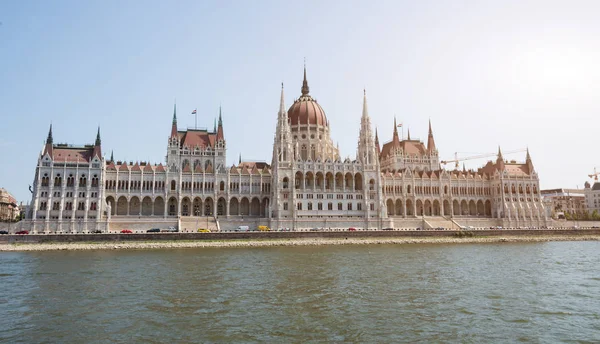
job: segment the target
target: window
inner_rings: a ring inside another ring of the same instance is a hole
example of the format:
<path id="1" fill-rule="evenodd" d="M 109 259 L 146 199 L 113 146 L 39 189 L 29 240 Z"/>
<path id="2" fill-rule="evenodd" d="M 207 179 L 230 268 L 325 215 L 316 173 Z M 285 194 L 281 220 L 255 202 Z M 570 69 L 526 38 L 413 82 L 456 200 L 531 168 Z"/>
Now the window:
<path id="1" fill-rule="evenodd" d="M 313 209 L 312 202 L 309 202 L 308 205 L 308 210 L 313 210 L 312 207 Z"/>
<path id="2" fill-rule="evenodd" d="M 283 204 L 283 210 L 287 211 L 288 209 L 288 204 L 289 203 L 285 202 Z"/>
<path id="3" fill-rule="evenodd" d="M 347 206 L 347 210 L 350 211 L 352 210 L 352 203 L 348 203 Z"/>
<path id="4" fill-rule="evenodd" d="M 333 206 L 331 202 L 329 203 L 328 204 L 328 210 L 331 210 L 329 211 L 333 210 Z"/>
<path id="5" fill-rule="evenodd" d="M 341 202 L 339 202 L 338 205 L 338 209 L 339 211 L 343 210 L 343 206 Z"/>
<path id="6" fill-rule="evenodd" d="M 303 203 L 299 202 L 297 204 L 297 210 L 302 210 L 302 204 Z"/>
<path id="7" fill-rule="evenodd" d="M 323 210 L 323 206 L 322 203 L 319 202 L 318 205 L 318 210 Z"/>
<path id="8" fill-rule="evenodd" d="M 53 205 L 52 210 L 59 210 L 60 206 L 60 203 L 58 202 L 54 202 Z"/>
<path id="9" fill-rule="evenodd" d="M 171 191 L 175 191 L 176 189 L 176 184 L 175 180 L 172 180 L 171 183 Z"/>
<path id="10" fill-rule="evenodd" d="M 372 202 L 370 205 L 370 210 L 372 211 L 376 210 L 374 209 L 374 205 Z"/>
<path id="11" fill-rule="evenodd" d="M 84 202 L 80 202 L 79 201 L 77 210 L 85 210 L 85 204 Z"/>
<path id="12" fill-rule="evenodd" d="M 362 203 L 358 203 L 357 206 L 357 210 L 360 211 L 362 210 Z"/>

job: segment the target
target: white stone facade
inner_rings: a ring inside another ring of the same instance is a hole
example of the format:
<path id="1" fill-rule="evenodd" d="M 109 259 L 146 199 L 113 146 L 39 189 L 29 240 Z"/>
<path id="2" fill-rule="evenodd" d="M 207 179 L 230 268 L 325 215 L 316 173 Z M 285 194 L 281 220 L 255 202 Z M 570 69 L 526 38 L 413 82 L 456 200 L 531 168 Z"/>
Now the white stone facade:
<path id="1" fill-rule="evenodd" d="M 525 163 L 505 162 L 500 151 L 496 160 L 475 171 L 442 170 L 430 123 L 427 146 L 418 140 L 399 138 L 395 121 L 393 139 L 380 149 L 377 132 L 373 133 L 365 93 L 355 159 L 341 159 L 338 147 L 334 147 L 328 121 L 322 108 L 309 94 L 305 72 L 301 97 L 286 111 L 282 86 L 271 164 L 239 161 L 238 166 L 226 167 L 227 148 L 221 115 L 213 131 L 193 129 L 178 131 L 175 111 L 164 164 L 116 161 L 102 158 L 99 130 L 95 144 L 77 147 L 53 144 L 51 129 L 38 163 L 33 187 L 32 204 L 28 217 L 34 231 L 82 232 L 108 228 L 113 221 L 175 221 L 179 223 L 201 217 L 224 221 L 256 220 L 275 228 L 332 223 L 354 224 L 358 227 L 371 228 L 409 223 L 424 217 L 446 219 L 491 219 L 506 226 L 546 225 L 547 216 L 540 194 L 538 176 L 528 152 Z"/>

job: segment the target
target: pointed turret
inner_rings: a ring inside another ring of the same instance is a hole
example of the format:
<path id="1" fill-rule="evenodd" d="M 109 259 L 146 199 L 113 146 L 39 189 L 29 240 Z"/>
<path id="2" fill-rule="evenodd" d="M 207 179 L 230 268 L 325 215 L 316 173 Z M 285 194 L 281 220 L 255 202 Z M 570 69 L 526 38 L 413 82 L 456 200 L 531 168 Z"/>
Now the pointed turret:
<path id="1" fill-rule="evenodd" d="M 217 141 L 222 140 L 224 140 L 224 135 L 222 121 L 222 110 L 220 105 L 219 110 L 218 128 L 217 131 Z"/>
<path id="2" fill-rule="evenodd" d="M 284 84 L 281 83 L 280 103 L 277 118 L 276 131 L 275 131 L 273 148 L 272 159 L 272 165 L 274 166 L 280 162 L 287 162 L 295 159 L 294 153 L 294 149 L 292 145 L 292 136 L 288 116 L 285 105 L 284 88 Z"/>
<path id="3" fill-rule="evenodd" d="M 283 116 L 286 112 L 285 108 L 284 89 L 284 85 L 282 81 L 281 85 L 281 89 L 280 104 L 278 116 Z"/>
<path id="4" fill-rule="evenodd" d="M 407 132 L 407 140 L 411 141 L 409 140 L 411 140 L 410 133 L 410 129 L 408 129 Z"/>
<path id="5" fill-rule="evenodd" d="M 52 124 L 50 124 L 50 126 L 46 142 L 46 144 L 53 144 L 53 139 L 52 128 Z"/>
<path id="6" fill-rule="evenodd" d="M 498 153 L 496 162 L 500 170 L 504 170 L 504 161 L 500 146 L 498 148 Z"/>
<path id="7" fill-rule="evenodd" d="M 94 147 L 93 156 L 98 158 L 99 159 L 103 158 L 102 157 L 101 144 L 100 131 L 100 127 L 98 126 L 97 134 Z"/>
<path id="8" fill-rule="evenodd" d="M 381 152 L 378 136 L 377 127 L 375 130 L 375 143 L 377 151 L 377 156 L 379 156 Z"/>
<path id="9" fill-rule="evenodd" d="M 400 140 L 399 139 L 397 128 L 397 123 L 395 115 L 394 118 L 394 123 L 393 138 L 393 142 L 398 142 L 398 144 Z"/>
<path id="10" fill-rule="evenodd" d="M 367 117 L 369 116 L 368 113 L 367 101 L 366 94 L 366 89 L 363 89 L 364 96 L 363 97 L 363 110 L 362 115 L 363 117 Z"/>
<path id="11" fill-rule="evenodd" d="M 111 154 L 110 159 L 111 162 L 114 162 L 114 159 L 113 150 L 111 150 Z"/>
<path id="12" fill-rule="evenodd" d="M 528 147 L 527 146 L 526 160 L 526 164 L 528 168 L 529 174 L 533 173 L 534 171 L 534 169 L 531 157 L 529 151 Z"/>
<path id="13" fill-rule="evenodd" d="M 367 164 L 372 164 L 376 162 L 377 156 L 377 151 L 373 139 L 370 118 L 368 111 L 367 101 L 366 94 L 366 90 L 363 90 L 363 108 L 361 120 L 361 125 L 359 135 L 359 141 L 357 152 L 357 159 Z"/>
<path id="14" fill-rule="evenodd" d="M 304 73 L 303 84 L 301 90 L 302 96 L 307 96 L 309 93 L 309 88 L 306 75 L 306 64 L 304 64 Z"/>
<path id="15" fill-rule="evenodd" d="M 239 157 L 238 166 L 241 165 L 242 159 L 241 153 L 240 152 Z"/>
<path id="16" fill-rule="evenodd" d="M 52 128 L 52 124 L 50 124 L 50 126 L 48 134 L 44 148 L 44 152 L 42 153 L 43 155 L 48 154 L 49 154 L 52 159 L 53 153 L 52 155 L 53 147 L 53 139 Z"/>
<path id="17" fill-rule="evenodd" d="M 174 108 L 172 124 L 171 137 L 177 137 L 177 125 L 176 108 L 176 103 L 174 103 Z"/>
<path id="18" fill-rule="evenodd" d="M 95 142 L 95 146 L 100 146 L 101 144 L 100 131 L 100 127 L 98 126 L 97 134 Z"/>
<path id="19" fill-rule="evenodd" d="M 427 149 L 430 155 L 433 153 L 435 153 L 436 149 L 435 142 L 433 136 L 431 124 L 431 120 L 429 120 L 429 129 L 428 136 Z"/>

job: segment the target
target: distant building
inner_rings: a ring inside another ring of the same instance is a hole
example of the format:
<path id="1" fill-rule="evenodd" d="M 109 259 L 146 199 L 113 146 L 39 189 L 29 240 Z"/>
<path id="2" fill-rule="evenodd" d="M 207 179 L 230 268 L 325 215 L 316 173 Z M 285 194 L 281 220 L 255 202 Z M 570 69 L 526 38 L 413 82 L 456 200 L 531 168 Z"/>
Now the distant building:
<path id="1" fill-rule="evenodd" d="M 15 198 L 4 188 L 0 188 L 0 221 L 12 221 L 18 219 L 20 215 L 19 207 Z"/>
<path id="2" fill-rule="evenodd" d="M 600 214 L 600 182 L 595 182 L 592 187 L 589 182 L 586 182 L 584 190 L 585 200 L 587 208 L 591 215 L 594 211 Z"/>
<path id="3" fill-rule="evenodd" d="M 553 189 L 541 190 L 541 196 L 551 204 L 551 213 L 553 218 L 558 219 L 565 218 L 565 213 L 574 214 L 585 214 L 588 210 L 584 190 L 580 189 L 565 189 L 562 188 L 558 189 Z"/>
<path id="4" fill-rule="evenodd" d="M 129 161 L 117 161 L 103 157 L 99 128 L 94 144 L 79 146 L 54 143 L 51 126 L 46 142 L 38 156 L 31 204 L 26 216 L 34 231 L 79 232 L 100 229 L 114 229 L 118 223 L 129 228 L 138 225 L 143 228 L 172 221 L 183 228 L 197 228 L 200 216 L 208 227 L 210 217 L 225 227 L 246 221 L 262 222 L 273 228 L 357 227 L 368 228 L 421 226 L 428 221 L 450 227 L 453 221 L 475 220 L 483 226 L 498 224 L 508 227 L 547 225 L 547 218 L 539 190 L 539 179 L 528 150 L 524 162 L 506 161 L 499 147 L 496 159 L 475 170 L 442 169 L 430 122 L 426 143 L 415 138 L 399 136 L 395 118 L 391 140 L 380 145 L 378 133 L 372 129 L 365 92 L 355 157 L 343 158 L 330 135 L 330 124 L 321 105 L 310 95 L 305 69 L 300 95 L 287 110 L 282 86 L 271 160 L 271 164 L 239 161 L 237 166 L 226 166 L 227 149 L 221 113 L 212 131 L 205 129 L 178 129 L 175 108 L 166 148 L 166 160 L 159 164 Z"/>

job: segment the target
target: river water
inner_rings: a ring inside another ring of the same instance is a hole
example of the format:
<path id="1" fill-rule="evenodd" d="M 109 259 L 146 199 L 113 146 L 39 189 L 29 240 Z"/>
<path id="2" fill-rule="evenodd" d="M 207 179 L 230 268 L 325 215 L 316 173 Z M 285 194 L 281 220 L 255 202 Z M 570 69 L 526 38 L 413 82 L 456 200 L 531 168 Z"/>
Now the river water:
<path id="1" fill-rule="evenodd" d="M 507 342 L 600 342 L 600 242 L 549 242 L 541 243 L 322 246 L 306 247 L 113 251 L 0 253 L 0 342 L 42 343 L 103 343 L 262 342 L 279 343 L 334 342 L 386 343 L 399 342 L 453 342 L 470 343 Z"/>

